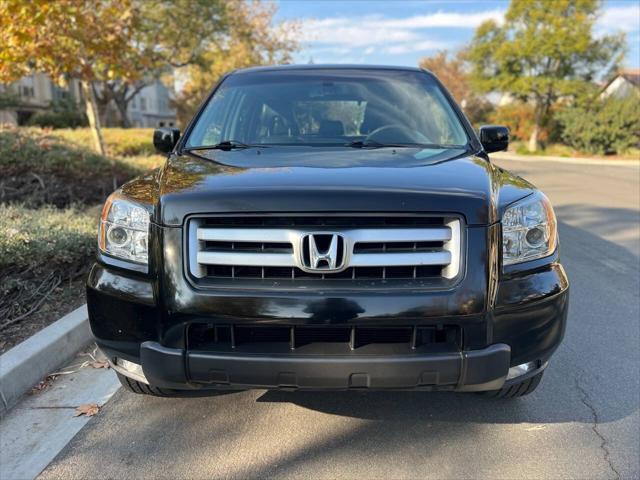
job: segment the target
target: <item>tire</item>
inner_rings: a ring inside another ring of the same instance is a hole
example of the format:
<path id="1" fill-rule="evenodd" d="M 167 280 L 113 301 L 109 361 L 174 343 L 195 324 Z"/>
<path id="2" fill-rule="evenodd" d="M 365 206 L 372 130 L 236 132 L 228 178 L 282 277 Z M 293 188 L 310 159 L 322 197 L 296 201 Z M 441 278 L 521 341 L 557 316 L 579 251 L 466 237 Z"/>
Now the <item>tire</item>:
<path id="1" fill-rule="evenodd" d="M 523 381 L 501 389 L 483 392 L 478 392 L 485 397 L 494 398 L 511 399 L 521 397 L 532 393 L 539 385 L 543 375 L 544 371 L 543 371 Z"/>
<path id="2" fill-rule="evenodd" d="M 130 392 L 143 395 L 149 395 L 161 397 L 172 397 L 180 394 L 180 391 L 177 390 L 161 389 L 145 383 L 134 380 L 116 372 L 118 378 L 124 389 Z"/>

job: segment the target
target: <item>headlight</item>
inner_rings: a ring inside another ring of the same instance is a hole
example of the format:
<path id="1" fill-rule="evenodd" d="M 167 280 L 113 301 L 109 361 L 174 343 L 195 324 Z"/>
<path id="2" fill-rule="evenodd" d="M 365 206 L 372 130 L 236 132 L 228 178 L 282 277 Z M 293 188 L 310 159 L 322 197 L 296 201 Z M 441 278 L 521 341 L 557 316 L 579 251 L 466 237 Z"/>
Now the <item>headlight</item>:
<path id="1" fill-rule="evenodd" d="M 553 209 L 548 199 L 539 192 L 519 202 L 506 209 L 502 221 L 503 240 L 502 238 L 503 265 L 509 265 L 537 259 L 550 255 L 555 251 L 557 243 L 557 224 Z"/>
<path id="2" fill-rule="evenodd" d="M 113 193 L 107 200 L 103 208 L 99 232 L 99 249 L 103 252 L 112 256 L 126 260 L 144 264 L 148 264 L 148 241 L 150 220 L 148 211 L 140 205 L 124 199 Z"/>

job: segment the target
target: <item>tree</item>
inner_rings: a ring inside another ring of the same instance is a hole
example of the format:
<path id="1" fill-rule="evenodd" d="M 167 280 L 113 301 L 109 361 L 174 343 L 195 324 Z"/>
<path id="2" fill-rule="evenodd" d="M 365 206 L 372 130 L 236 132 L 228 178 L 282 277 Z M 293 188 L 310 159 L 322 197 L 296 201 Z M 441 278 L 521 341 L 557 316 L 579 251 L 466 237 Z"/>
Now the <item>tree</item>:
<path id="1" fill-rule="evenodd" d="M 160 0 L 156 1 L 140 0 L 131 0 L 136 17 L 136 28 L 130 39 L 132 51 L 136 52 L 131 66 L 135 71 L 135 81 L 121 78 L 108 79 L 94 86 L 94 93 L 102 116 L 111 102 L 117 107 L 123 128 L 130 126 L 127 114 L 128 104 L 145 87 L 161 77 L 167 77 L 170 81 L 175 69 L 205 63 L 204 54 L 212 48 L 222 43 L 229 34 L 231 6 L 226 4 L 223 0 Z M 188 22 L 185 24 L 185 16 L 179 12 L 188 12 Z"/>
<path id="2" fill-rule="evenodd" d="M 528 148 L 532 151 L 537 150 L 539 131 L 547 119 L 551 108 L 560 98 L 568 99 L 582 94 L 596 76 L 608 67 L 613 69 L 621 58 L 624 42 L 623 35 L 594 37 L 593 28 L 600 6 L 599 0 L 512 0 L 505 17 L 504 25 L 500 26 L 493 20 L 486 21 L 478 27 L 469 51 L 469 57 L 474 66 L 472 78 L 476 87 L 483 91 L 500 91 L 510 94 L 514 99 L 532 103 L 535 111 L 533 128 L 530 134 Z"/>
<path id="3" fill-rule="evenodd" d="M 212 64 L 229 65 L 233 68 L 263 63 L 271 63 L 289 59 L 288 54 L 295 44 L 282 33 L 291 30 L 291 23 L 276 29 L 272 27 L 274 6 L 265 6 L 258 0 L 249 1 L 197 0 L 163 0 L 151 2 L 147 0 L 132 0 L 137 16 L 137 26 L 132 39 L 132 45 L 138 53 L 136 81 L 108 80 L 96 85 L 94 91 L 102 115 L 112 102 L 118 110 L 122 126 L 130 127 L 127 112 L 129 103 L 143 88 L 159 78 L 171 83 L 176 76 L 180 79 L 198 76 L 208 71 L 220 69 Z M 175 13 L 188 10 L 190 21 L 186 29 L 183 17 Z M 188 112 L 196 108 L 190 104 Z"/>
<path id="4" fill-rule="evenodd" d="M 285 63 L 291 60 L 291 53 L 298 47 L 293 38 L 298 27 L 297 23 L 286 23 L 276 27 L 272 26 L 276 6 L 263 4 L 257 0 L 249 2 L 226 2 L 228 25 L 227 35 L 210 45 L 199 61 L 188 66 L 180 75 L 184 80 L 184 84 L 174 103 L 178 113 L 179 120 L 183 125 L 191 118 L 200 103 L 223 74 L 234 69 L 258 65 Z"/>
<path id="5" fill-rule="evenodd" d="M 34 0 L 27 2 L 20 0 L 3 0 L 0 4 L 0 23 L 3 27 L 0 31 L 0 81 L 8 83 L 34 72 L 43 72 L 59 83 L 64 83 L 68 77 L 80 79 L 88 119 L 93 133 L 95 148 L 101 155 L 105 153 L 92 83 L 96 81 L 118 78 L 131 79 L 139 71 L 133 68 L 138 58 L 132 48 L 132 41 L 136 16 L 130 0 L 102 0 L 98 2 L 87 2 L 83 0 L 59 0 L 52 2 L 45 0 Z"/>
<path id="6" fill-rule="evenodd" d="M 440 81 L 444 84 L 455 99 L 461 106 L 469 118 L 471 122 L 475 124 L 480 122 L 485 121 L 487 115 L 492 108 L 491 103 L 477 95 L 472 88 L 470 76 L 470 69 L 466 57 L 467 53 L 464 51 L 459 51 L 455 56 L 451 57 L 447 51 L 440 51 L 435 56 L 423 58 L 419 63 L 419 67 L 428 70 L 437 76 Z"/>

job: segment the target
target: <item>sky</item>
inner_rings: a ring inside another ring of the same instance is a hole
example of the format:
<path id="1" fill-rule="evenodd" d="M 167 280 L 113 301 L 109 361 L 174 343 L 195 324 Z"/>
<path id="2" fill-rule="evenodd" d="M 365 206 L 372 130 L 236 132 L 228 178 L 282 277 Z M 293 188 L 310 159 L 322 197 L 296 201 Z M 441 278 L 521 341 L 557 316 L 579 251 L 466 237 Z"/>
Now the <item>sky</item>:
<path id="1" fill-rule="evenodd" d="M 350 63 L 416 66 L 420 58 L 432 55 L 441 50 L 455 51 L 471 40 L 475 29 L 483 20 L 492 19 L 501 21 L 509 1 L 490 0 L 486 1 L 457 0 L 445 2 L 441 1 L 325 0 L 274 0 L 278 9 L 275 21 L 284 22 L 296 19 L 301 22 L 301 50 L 294 56 L 295 63 Z M 626 32 L 627 50 L 624 63 L 626 67 L 640 68 L 640 0 L 611 0 L 604 3 L 602 13 L 596 25 L 595 34 L 600 35 L 622 31 Z"/>

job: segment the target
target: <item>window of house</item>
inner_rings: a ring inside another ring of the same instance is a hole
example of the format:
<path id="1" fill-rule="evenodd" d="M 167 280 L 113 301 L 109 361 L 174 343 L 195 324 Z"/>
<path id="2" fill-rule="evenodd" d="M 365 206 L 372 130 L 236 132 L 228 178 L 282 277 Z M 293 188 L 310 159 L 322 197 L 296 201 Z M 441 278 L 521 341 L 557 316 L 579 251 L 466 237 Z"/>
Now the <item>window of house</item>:
<path id="1" fill-rule="evenodd" d="M 31 98 L 35 96 L 35 91 L 33 86 L 22 86 L 22 96 Z"/>

